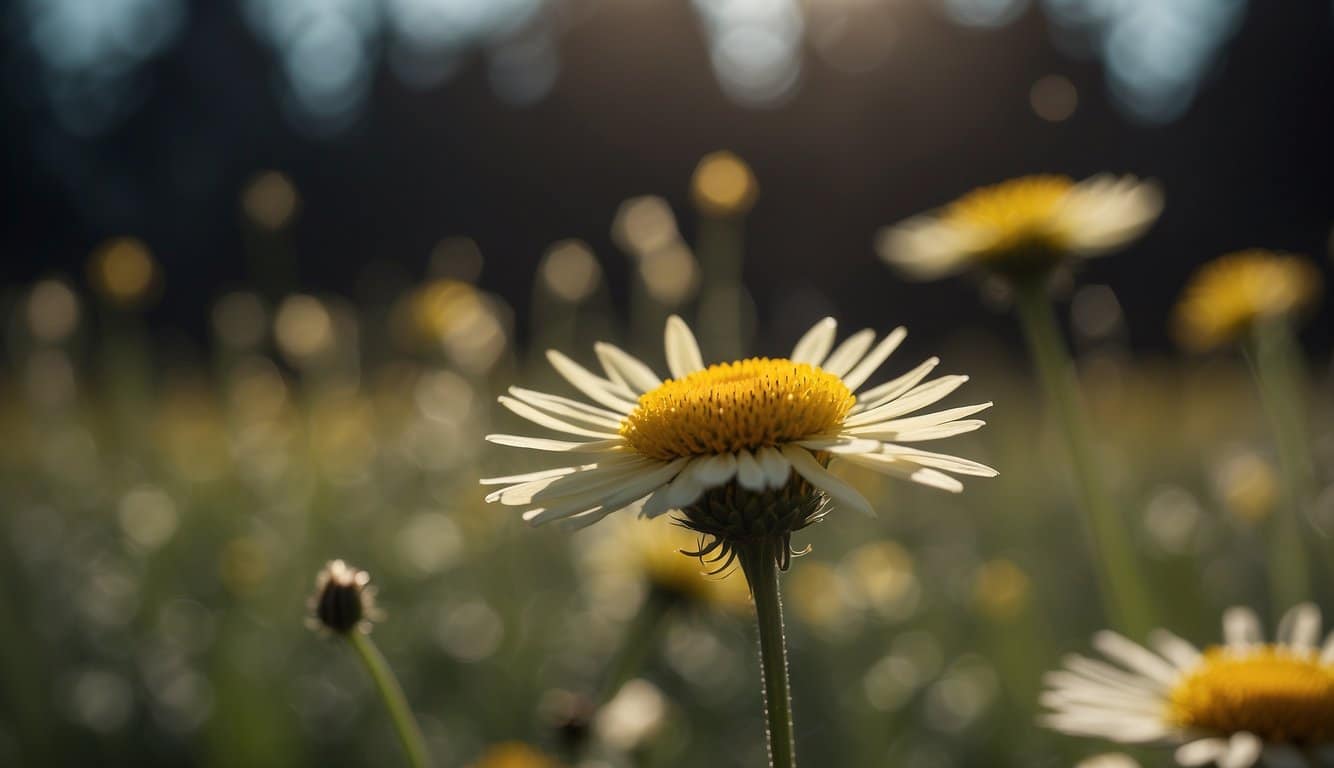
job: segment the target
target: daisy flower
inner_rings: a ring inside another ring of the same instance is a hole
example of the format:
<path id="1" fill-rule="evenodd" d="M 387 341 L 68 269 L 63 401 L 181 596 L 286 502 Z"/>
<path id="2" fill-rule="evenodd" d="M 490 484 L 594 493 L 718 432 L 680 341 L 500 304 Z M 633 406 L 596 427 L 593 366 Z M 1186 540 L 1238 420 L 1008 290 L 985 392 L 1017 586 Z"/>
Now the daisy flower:
<path id="1" fill-rule="evenodd" d="M 643 584 L 650 596 L 660 596 L 668 603 L 736 610 L 749 609 L 749 594 L 744 579 L 725 573 L 709 573 L 715 568 L 703 566 L 697 558 L 682 557 L 680 553 L 696 551 L 702 546 L 697 534 L 671 523 L 665 518 L 646 521 L 615 517 L 595 529 L 600 535 L 586 548 L 581 548 L 591 590 L 609 595 L 625 595 L 627 585 Z"/>
<path id="2" fill-rule="evenodd" d="M 1253 249 L 1225 255 L 1202 266 L 1192 275 L 1174 311 L 1173 332 L 1180 344 L 1189 349 L 1200 351 L 1218 347 L 1237 340 L 1259 321 L 1293 314 L 1313 306 L 1321 293 L 1321 276 L 1317 267 L 1304 257 L 1258 249 Z"/>
<path id="3" fill-rule="evenodd" d="M 471 764 L 470 768 L 559 768 L 562 764 L 555 759 L 526 744 L 519 742 L 504 742 L 491 747 L 479 757 L 477 761 Z"/>
<path id="4" fill-rule="evenodd" d="M 907 335 L 900 327 L 878 342 L 870 329 L 857 332 L 835 347 L 837 324 L 831 317 L 820 321 L 800 339 L 788 358 L 755 358 L 706 366 L 695 338 L 681 318 L 673 316 L 666 323 L 665 343 L 670 379 L 663 380 L 646 364 L 608 343 L 594 347 L 604 373 L 596 374 L 555 350 L 548 353 L 549 362 L 590 402 L 518 388 L 499 399 L 505 407 L 536 424 L 576 439 L 506 434 L 488 435 L 489 442 L 572 457 L 553 469 L 482 480 L 501 487 L 486 500 L 524 508 L 523 519 L 535 525 L 559 520 L 580 528 L 629 507 L 650 518 L 681 509 L 686 525 L 718 542 L 769 534 L 787 542 L 789 534 L 823 515 L 824 496 L 836 505 L 872 514 L 870 502 L 827 468 L 832 458 L 936 488 L 958 492 L 963 486 L 953 475 L 995 476 L 995 470 L 976 462 L 915 448 L 912 444 L 972 431 L 985 423 L 970 417 L 992 405 L 984 403 L 913 415 L 956 390 L 968 377 L 953 375 L 926 380 L 939 361 L 934 357 L 891 381 L 864 389 L 864 385 Z"/>
<path id="5" fill-rule="evenodd" d="M 1157 184 L 1130 176 L 1116 177 L 1105 173 L 1077 183 L 1065 176 L 1045 175 L 1021 177 L 975 190 L 938 210 L 919 215 L 882 230 L 877 237 L 877 248 L 882 258 L 912 278 L 927 280 L 948 276 L 976 266 L 1007 274 L 1042 273 L 1070 258 L 1093 256 L 1112 251 L 1141 236 L 1160 214 L 1164 202 Z"/>
<path id="6" fill-rule="evenodd" d="M 1044 725 L 1066 733 L 1134 744 L 1164 743 L 1176 745 L 1175 760 L 1181 766 L 1217 765 L 1221 768 L 1249 768 L 1262 760 L 1272 766 L 1334 765 L 1334 632 L 1320 644 L 1321 616 L 1316 605 L 1305 603 L 1290 610 L 1279 624 L 1276 643 L 1265 643 L 1255 612 L 1238 606 L 1223 614 L 1224 644 L 1200 650 L 1179 637 L 1160 629 L 1152 636 L 1152 651 L 1108 630 L 1095 636 L 1094 646 L 1114 664 L 1078 656 L 1068 657 L 1062 670 L 1048 674 L 1042 703 L 1052 711 L 1043 717 Z"/>

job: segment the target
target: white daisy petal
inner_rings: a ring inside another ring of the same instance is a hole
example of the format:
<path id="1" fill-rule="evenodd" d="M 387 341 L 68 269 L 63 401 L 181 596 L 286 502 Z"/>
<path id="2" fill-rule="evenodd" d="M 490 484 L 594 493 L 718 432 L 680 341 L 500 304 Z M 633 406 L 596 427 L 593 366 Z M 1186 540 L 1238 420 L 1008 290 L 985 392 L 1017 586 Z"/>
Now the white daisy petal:
<path id="1" fill-rule="evenodd" d="M 618 413 L 628 414 L 636 408 L 636 395 L 626 387 L 598 376 L 556 350 L 548 350 L 547 357 L 552 366 L 577 389 L 594 401 Z"/>
<path id="2" fill-rule="evenodd" d="M 797 343 L 789 359 L 796 363 L 805 363 L 818 367 L 825 359 L 833 345 L 837 327 L 836 321 L 831 317 L 826 317 L 815 324 Z"/>
<path id="3" fill-rule="evenodd" d="M 1174 758 L 1177 763 L 1183 766 L 1202 766 L 1212 764 L 1228 751 L 1228 741 L 1221 738 L 1205 738 L 1184 744 L 1175 751 Z"/>
<path id="4" fill-rule="evenodd" d="M 844 427 L 845 434 L 884 440 L 893 440 L 899 432 L 912 432 L 928 427 L 934 427 L 947 424 L 990 408 L 994 404 L 985 402 L 912 417 L 884 420 L 858 426 Z"/>
<path id="5" fill-rule="evenodd" d="M 619 378 L 631 391 L 638 395 L 656 388 L 662 384 L 662 380 L 643 362 L 616 346 L 605 342 L 598 342 L 594 347 L 595 353 L 609 376 L 615 379 Z"/>
<path id="6" fill-rule="evenodd" d="M 985 420 L 961 420 L 940 425 L 904 431 L 895 431 L 884 433 L 884 436 L 877 434 L 867 435 L 884 439 L 892 439 L 902 442 L 916 442 L 942 439 L 973 431 L 985 425 Z"/>
<path id="7" fill-rule="evenodd" d="M 704 370 L 705 367 L 697 340 L 686 323 L 678 315 L 672 315 L 667 319 L 665 335 L 665 347 L 668 366 L 674 379 L 679 379 L 695 371 Z"/>
<path id="8" fill-rule="evenodd" d="M 1321 624 L 1321 612 L 1317 605 L 1308 602 L 1295 606 L 1286 613 L 1280 622 L 1276 636 L 1279 643 L 1305 651 L 1314 649 L 1319 639 Z"/>
<path id="9" fill-rule="evenodd" d="M 664 466 L 663 462 L 652 460 L 642 460 L 641 462 L 586 472 L 558 479 L 554 482 L 526 493 L 527 498 L 521 502 L 512 495 L 502 501 L 510 505 L 521 504 L 540 504 L 547 506 L 599 489 L 607 489 L 622 485 L 628 480 Z"/>
<path id="10" fill-rule="evenodd" d="M 512 500 L 511 506 L 525 505 L 531 501 L 531 494 L 548 487 L 565 475 L 560 476 L 552 476 L 523 482 L 491 492 L 484 498 L 489 503 L 504 503 L 506 499 Z"/>
<path id="11" fill-rule="evenodd" d="M 875 237 L 875 249 L 882 259 L 896 267 L 911 279 L 928 280 L 940 278 L 962 270 L 969 262 L 969 258 L 974 247 L 974 234 L 942 222 L 935 215 L 923 215 L 906 220 L 894 226 L 881 229 Z"/>
<path id="12" fill-rule="evenodd" d="M 796 444 L 811 450 L 824 451 L 836 454 L 861 453 L 871 453 L 878 452 L 882 445 L 880 441 L 849 436 L 841 437 L 822 438 L 798 441 Z"/>
<path id="13" fill-rule="evenodd" d="M 511 386 L 508 391 L 514 397 L 533 406 L 567 418 L 582 420 L 586 424 L 593 426 L 600 426 L 615 430 L 621 426 L 623 415 L 603 408 L 560 396 Z"/>
<path id="14" fill-rule="evenodd" d="M 737 480 L 740 486 L 751 491 L 762 491 L 766 486 L 766 480 L 763 468 L 752 453 L 743 449 L 737 453 Z"/>
<path id="15" fill-rule="evenodd" d="M 1259 620 L 1254 611 L 1245 607 L 1236 606 L 1226 610 L 1223 617 L 1223 629 L 1225 641 L 1229 647 L 1238 648 L 1244 648 L 1262 642 L 1263 638 Z"/>
<path id="16" fill-rule="evenodd" d="M 858 398 L 858 404 L 854 409 L 855 413 L 881 406 L 895 399 L 911 389 L 926 377 L 940 362 L 939 358 L 933 357 L 928 359 L 907 373 L 864 392 Z"/>
<path id="17" fill-rule="evenodd" d="M 653 492 L 648 498 L 645 503 L 641 508 L 640 515 L 646 518 L 652 519 L 672 510 L 668 505 L 668 498 L 670 485 L 664 485 Z"/>
<path id="18" fill-rule="evenodd" d="M 520 506 L 557 497 L 572 496 L 592 488 L 614 483 L 634 473 L 657 466 L 662 463 L 640 457 L 636 461 L 609 465 L 599 462 L 593 469 L 572 474 L 528 481 L 500 489 L 487 496 L 487 502 L 498 502 L 511 506 Z"/>
<path id="19" fill-rule="evenodd" d="M 782 454 L 792 466 L 794 470 L 815 487 L 823 491 L 840 507 L 847 507 L 858 511 L 867 516 L 874 517 L 874 511 L 870 503 L 848 484 L 830 473 L 805 449 L 795 445 L 785 445 L 782 449 Z"/>
<path id="20" fill-rule="evenodd" d="M 738 465 L 737 457 L 732 454 L 721 454 L 708 457 L 700 461 L 695 471 L 695 478 L 706 488 L 715 488 L 726 484 L 735 476 Z"/>
<path id="21" fill-rule="evenodd" d="M 1102 661 L 1081 656 L 1075 655 L 1067 658 L 1064 662 L 1067 668 L 1083 676 L 1100 684 L 1146 695 L 1157 695 L 1161 693 L 1161 685 L 1154 680 L 1135 673 L 1129 672 Z"/>
<path id="22" fill-rule="evenodd" d="M 606 507 L 600 507 L 572 516 L 555 521 L 558 527 L 568 532 L 573 532 L 581 530 L 599 522 L 615 512 L 632 507 L 633 503 L 620 508 Z"/>
<path id="23" fill-rule="evenodd" d="M 705 486 L 696 478 L 696 468 L 702 459 L 692 459 L 669 485 L 662 502 L 669 509 L 680 509 L 693 503 L 705 492 Z"/>
<path id="24" fill-rule="evenodd" d="M 514 484 L 554 478 L 598 466 L 594 464 L 587 464 L 585 465 L 567 466 L 513 475 L 482 478 L 479 482 L 484 485 L 491 485 Z"/>
<path id="25" fill-rule="evenodd" d="M 822 369 L 841 378 L 849 371 L 865 356 L 875 339 L 875 332 L 871 329 L 863 329 L 844 340 L 828 357 L 821 365 Z"/>
<path id="26" fill-rule="evenodd" d="M 1241 732 L 1233 734 L 1229 741 L 1226 753 L 1218 761 L 1219 768 L 1250 768 L 1258 762 L 1263 749 L 1263 744 L 1259 738 L 1250 733 Z"/>
<path id="27" fill-rule="evenodd" d="M 1074 236 L 1074 247 L 1087 255 L 1096 255 L 1118 247 L 1141 236 L 1160 215 L 1163 205 L 1162 194 L 1157 185 L 1151 182 L 1140 182 L 1132 176 L 1117 178 L 1106 173 L 1080 182 L 1070 192 L 1061 215 L 1066 227 Z"/>
<path id="28" fill-rule="evenodd" d="M 956 493 L 962 491 L 963 487 L 961 482 L 937 470 L 921 467 L 911 463 L 895 461 L 891 458 L 875 454 L 850 454 L 839 456 L 841 460 L 876 471 L 883 474 L 908 480 L 922 485 Z"/>
<path id="29" fill-rule="evenodd" d="M 558 452 L 593 453 L 602 453 L 618 451 L 624 448 L 625 442 L 621 438 L 581 442 L 563 441 L 519 435 L 501 434 L 491 434 L 484 437 L 487 441 L 498 445 Z"/>
<path id="30" fill-rule="evenodd" d="M 505 407 L 516 414 L 537 424 L 553 430 L 575 435 L 604 439 L 616 439 L 620 437 L 617 433 L 590 429 L 571 424 L 512 397 L 502 396 L 498 400 Z"/>
<path id="31" fill-rule="evenodd" d="M 791 468 L 790 464 L 777 449 L 765 446 L 759 449 L 755 455 L 764 473 L 769 489 L 780 489 L 787 483 Z"/>
<path id="32" fill-rule="evenodd" d="M 678 459 L 673 462 L 642 470 L 626 478 L 615 486 L 615 490 L 600 487 L 546 508 L 530 510 L 523 515 L 524 520 L 533 525 L 537 525 L 585 512 L 597 507 L 611 511 L 618 510 L 648 494 L 677 475 L 687 463 L 687 459 Z"/>
<path id="33" fill-rule="evenodd" d="M 926 468 L 921 468 L 913 471 L 908 475 L 908 479 L 918 484 L 954 493 L 961 493 L 964 485 L 956 479 L 937 470 Z"/>
<path id="34" fill-rule="evenodd" d="M 898 347 L 906 337 L 907 333 L 906 328 L 898 327 L 878 343 L 872 351 L 848 373 L 843 376 L 844 384 L 854 393 L 870 378 Z"/>
<path id="35" fill-rule="evenodd" d="M 1165 687 L 1175 684 L 1179 677 L 1179 672 L 1162 658 L 1142 646 L 1115 632 L 1104 630 L 1094 636 L 1093 645 L 1106 656 L 1123 664 L 1128 668 L 1158 682 Z"/>
<path id="36" fill-rule="evenodd" d="M 1173 664 L 1180 670 L 1189 670 L 1198 664 L 1201 659 L 1201 655 L 1198 649 L 1189 642 L 1166 630 L 1156 629 L 1151 632 L 1150 641 L 1156 651 Z"/>
<path id="37" fill-rule="evenodd" d="M 945 454 L 931 452 L 891 443 L 882 443 L 880 454 L 897 461 L 905 461 L 958 474 L 982 477 L 996 477 L 999 473 L 993 468 L 981 463 Z"/>
<path id="38" fill-rule="evenodd" d="M 845 420 L 845 426 L 850 427 L 879 423 L 915 411 L 932 404 L 947 396 L 968 380 L 968 376 L 958 375 L 942 377 L 916 387 L 903 395 L 883 405 L 863 411 Z"/>

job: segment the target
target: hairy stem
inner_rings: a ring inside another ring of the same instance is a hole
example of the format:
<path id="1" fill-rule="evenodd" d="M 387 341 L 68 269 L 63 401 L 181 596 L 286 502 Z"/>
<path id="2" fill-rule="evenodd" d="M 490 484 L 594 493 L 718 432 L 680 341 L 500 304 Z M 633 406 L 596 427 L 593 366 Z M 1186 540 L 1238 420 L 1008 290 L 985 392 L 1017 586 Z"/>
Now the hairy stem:
<path id="1" fill-rule="evenodd" d="M 795 747 L 790 688 L 775 548 L 784 544 L 774 541 L 762 541 L 743 545 L 739 550 L 741 564 L 754 598 L 757 619 L 770 768 L 795 768 Z"/>

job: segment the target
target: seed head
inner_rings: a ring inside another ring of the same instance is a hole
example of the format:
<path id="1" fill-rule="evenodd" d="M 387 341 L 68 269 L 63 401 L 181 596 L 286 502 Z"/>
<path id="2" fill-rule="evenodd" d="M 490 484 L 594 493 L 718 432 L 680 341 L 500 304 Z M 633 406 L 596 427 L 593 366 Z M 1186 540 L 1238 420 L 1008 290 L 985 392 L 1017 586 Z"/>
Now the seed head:
<path id="1" fill-rule="evenodd" d="M 309 600 L 310 616 L 307 623 L 314 629 L 326 631 L 341 635 L 356 630 L 369 633 L 371 622 L 380 618 L 374 602 L 375 587 L 369 585 L 370 577 L 368 572 L 351 567 L 340 559 L 329 561 L 316 577 L 316 591 Z"/>

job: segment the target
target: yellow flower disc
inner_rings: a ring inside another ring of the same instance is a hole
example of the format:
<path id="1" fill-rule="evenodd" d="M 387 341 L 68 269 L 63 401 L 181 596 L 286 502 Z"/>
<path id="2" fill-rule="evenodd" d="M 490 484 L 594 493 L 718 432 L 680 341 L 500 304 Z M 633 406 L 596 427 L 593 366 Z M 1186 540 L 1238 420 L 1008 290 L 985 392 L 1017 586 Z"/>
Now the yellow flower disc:
<path id="1" fill-rule="evenodd" d="M 1320 271 L 1304 257 L 1255 249 L 1225 255 L 1203 266 L 1192 276 L 1175 310 L 1173 329 L 1178 340 L 1185 347 L 1198 350 L 1212 348 L 1235 340 L 1258 319 L 1284 315 L 1313 305 L 1321 293 Z"/>
<path id="2" fill-rule="evenodd" d="M 1334 665 L 1320 663 L 1316 651 L 1303 652 L 1281 647 L 1265 646 L 1252 651 L 1236 651 L 1217 647 L 1206 650 L 1202 664 L 1182 679 L 1171 693 L 1169 701 L 1170 717 L 1179 727 L 1229 734 L 1243 731 L 1253 733 L 1267 743 L 1321 744 L 1334 740 Z"/>
<path id="3" fill-rule="evenodd" d="M 986 238 L 979 245 L 979 255 L 985 259 L 998 259 L 1023 251 L 1062 252 L 1068 248 L 1070 237 L 1059 213 L 1075 183 L 1069 177 L 1041 175 L 1022 177 L 974 190 L 946 207 L 940 217 L 946 223 L 972 231 Z"/>
<path id="4" fill-rule="evenodd" d="M 784 359 L 753 358 L 737 362 L 717 364 L 675 380 L 669 380 L 640 397 L 637 408 L 623 421 L 620 432 L 633 449 L 643 455 L 665 461 L 681 457 L 715 455 L 775 446 L 835 431 L 856 400 L 840 377 L 807 364 Z"/>

